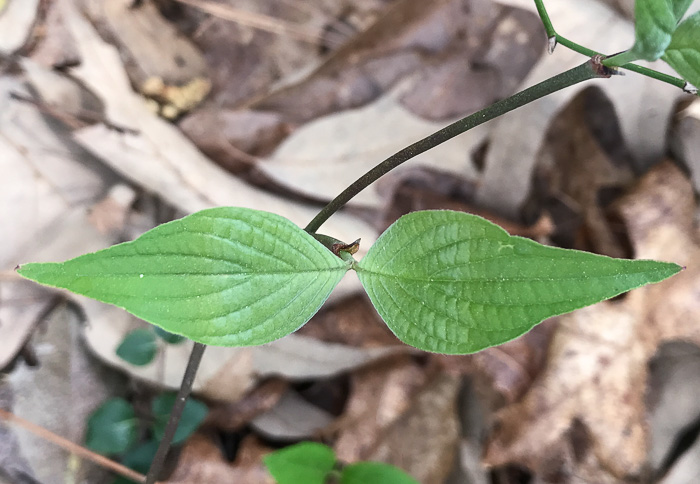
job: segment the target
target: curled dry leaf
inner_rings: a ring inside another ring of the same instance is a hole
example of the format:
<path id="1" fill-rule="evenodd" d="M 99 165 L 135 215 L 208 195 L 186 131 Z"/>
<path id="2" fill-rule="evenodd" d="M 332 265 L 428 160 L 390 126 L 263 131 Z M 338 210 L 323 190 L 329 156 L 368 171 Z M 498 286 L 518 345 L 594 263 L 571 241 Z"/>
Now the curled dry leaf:
<path id="1" fill-rule="evenodd" d="M 491 466 L 513 463 L 525 466 L 544 478 L 559 476 L 565 479 L 575 476 L 589 482 L 622 482 L 642 476 L 646 465 L 649 434 L 646 422 L 645 391 L 648 380 L 648 362 L 663 342 L 677 339 L 700 344 L 700 326 L 697 321 L 698 307 L 697 291 L 700 286 L 700 253 L 693 225 L 694 199 L 690 183 L 673 164 L 667 162 L 657 166 L 643 178 L 633 192 L 620 201 L 617 211 L 626 225 L 636 258 L 667 260 L 686 266 L 686 270 L 665 282 L 630 292 L 622 301 L 601 303 L 558 318 L 559 326 L 551 344 L 547 365 L 522 400 L 506 407 L 498 415 L 498 422 L 486 449 L 485 462 Z"/>

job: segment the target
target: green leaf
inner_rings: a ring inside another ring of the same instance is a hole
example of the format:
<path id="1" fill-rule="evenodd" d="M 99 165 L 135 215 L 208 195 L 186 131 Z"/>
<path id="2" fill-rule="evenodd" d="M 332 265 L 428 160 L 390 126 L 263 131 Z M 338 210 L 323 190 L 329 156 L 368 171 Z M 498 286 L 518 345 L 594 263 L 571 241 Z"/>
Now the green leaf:
<path id="1" fill-rule="evenodd" d="M 208 412 L 207 406 L 203 403 L 193 398 L 189 398 L 186 403 L 179 421 L 178 426 L 173 439 L 173 446 L 185 441 L 189 436 L 195 432 L 206 416 Z M 176 394 L 172 393 L 167 393 L 159 396 L 154 399 L 152 403 L 152 412 L 155 419 L 153 429 L 155 438 L 159 441 L 162 439 L 168 420 L 176 399 Z"/>
<path id="2" fill-rule="evenodd" d="M 678 272 L 681 268 L 675 264 L 651 261 L 614 259 L 584 252 L 543 246 L 525 238 L 511 236 L 501 228 L 477 216 L 453 211 L 426 211 L 407 214 L 389 228 L 356 266 L 359 278 L 380 315 L 395 334 L 406 343 L 424 350 L 452 354 L 467 354 L 506 342 L 523 334 L 545 318 L 572 311 L 647 284 L 660 281 Z"/>
<path id="3" fill-rule="evenodd" d="M 674 33 L 671 42 L 662 58 L 686 81 L 696 87 L 700 87 L 700 11 L 689 17 L 680 24 Z"/>
<path id="4" fill-rule="evenodd" d="M 157 440 L 150 440 L 133 448 L 126 453 L 121 460 L 121 463 L 127 467 L 140 473 L 146 475 L 155 456 L 159 443 Z M 118 476 L 111 484 L 142 484 L 122 476 Z"/>
<path id="5" fill-rule="evenodd" d="M 131 364 L 137 366 L 143 366 L 149 364 L 154 358 L 157 352 L 157 344 L 155 335 L 151 330 L 142 328 L 143 329 L 137 329 L 128 333 L 118 347 L 116 351 L 117 356 Z"/>
<path id="6" fill-rule="evenodd" d="M 418 481 L 398 468 L 388 464 L 377 462 L 359 462 L 346 466 L 343 470 L 341 476 L 341 484 L 418 484 Z"/>
<path id="7" fill-rule="evenodd" d="M 133 407 L 126 400 L 119 398 L 114 398 L 106 401 L 95 411 L 90 415 L 87 424 L 86 446 L 96 452 L 107 455 L 118 454 L 124 452 L 134 443 L 137 436 L 137 422 Z"/>
<path id="8" fill-rule="evenodd" d="M 164 330 L 162 328 L 155 326 L 155 334 L 169 344 L 179 344 L 187 340 L 183 336 L 177 335 Z"/>
<path id="9" fill-rule="evenodd" d="M 312 237 L 287 219 L 271 213 L 241 208 L 223 207 L 205 210 L 155 228 L 135 240 L 61 263 L 33 263 L 22 266 L 17 271 L 24 277 L 49 286 L 64 288 L 95 299 L 122 307 L 133 314 L 166 330 L 205 344 L 224 346 L 260 345 L 280 338 L 298 329 L 317 311 L 351 265 L 335 256 Z"/>
<path id="10" fill-rule="evenodd" d="M 671 42 L 672 36 L 677 27 L 679 22 L 689 7 L 693 0 L 635 0 L 635 42 L 632 48 L 628 51 L 611 58 L 614 63 L 605 65 L 622 65 L 626 63 L 641 59 L 649 61 L 654 61 L 661 57 Z"/>
<path id="11" fill-rule="evenodd" d="M 279 484 L 324 484 L 327 476 L 335 466 L 336 458 L 333 450 L 327 446 L 319 443 L 309 442 L 304 442 L 281 449 L 264 457 L 264 462 L 270 473 Z"/>

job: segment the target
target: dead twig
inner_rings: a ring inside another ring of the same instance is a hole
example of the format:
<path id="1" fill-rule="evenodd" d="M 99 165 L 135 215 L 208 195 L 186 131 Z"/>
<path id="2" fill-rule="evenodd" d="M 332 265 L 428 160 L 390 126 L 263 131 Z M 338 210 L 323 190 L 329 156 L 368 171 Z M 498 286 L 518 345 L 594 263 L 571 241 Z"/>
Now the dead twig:
<path id="1" fill-rule="evenodd" d="M 126 478 L 139 482 L 144 482 L 145 476 L 122 465 L 108 458 L 98 454 L 80 445 L 74 443 L 42 427 L 32 423 L 3 409 L 0 409 L 0 419 L 16 425 L 32 433 L 37 436 L 58 446 L 73 454 L 80 456 L 98 465 L 108 469 Z"/>

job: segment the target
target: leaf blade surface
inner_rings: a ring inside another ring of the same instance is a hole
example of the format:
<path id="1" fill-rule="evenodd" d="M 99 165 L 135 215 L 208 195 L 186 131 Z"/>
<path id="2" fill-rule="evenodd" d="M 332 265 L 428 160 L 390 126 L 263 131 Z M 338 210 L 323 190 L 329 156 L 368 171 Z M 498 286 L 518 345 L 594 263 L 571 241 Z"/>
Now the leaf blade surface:
<path id="1" fill-rule="evenodd" d="M 589 253 L 543 246 L 525 238 L 511 236 L 499 227 L 478 216 L 450 211 L 426 211 L 408 214 L 391 226 L 356 266 L 359 278 L 379 313 L 390 328 L 402 341 L 423 350 L 451 354 L 471 353 L 506 342 L 523 334 L 548 317 L 569 312 L 652 282 L 658 282 L 680 271 L 679 265 L 660 262 L 613 259 Z"/>
<path id="2" fill-rule="evenodd" d="M 336 461 L 335 453 L 330 447 L 316 442 L 301 442 L 269 454 L 263 458 L 264 463 L 270 473 L 279 484 L 324 484 L 328 475 L 334 468 Z"/>
<path id="3" fill-rule="evenodd" d="M 308 234 L 288 220 L 275 214 L 244 208 L 222 207 L 202 211 L 157 227 L 135 240 L 60 263 L 34 263 L 21 266 L 17 271 L 23 276 L 43 284 L 61 288 L 121 307 L 133 314 L 168 331 L 202 343 L 223 346 L 259 345 L 276 340 L 298 329 L 317 311 L 348 269 L 348 264 L 336 257 Z"/>
<path id="4" fill-rule="evenodd" d="M 689 17 L 680 24 L 674 33 L 670 43 L 663 56 L 664 60 L 689 83 L 696 87 L 700 87 L 700 11 Z"/>

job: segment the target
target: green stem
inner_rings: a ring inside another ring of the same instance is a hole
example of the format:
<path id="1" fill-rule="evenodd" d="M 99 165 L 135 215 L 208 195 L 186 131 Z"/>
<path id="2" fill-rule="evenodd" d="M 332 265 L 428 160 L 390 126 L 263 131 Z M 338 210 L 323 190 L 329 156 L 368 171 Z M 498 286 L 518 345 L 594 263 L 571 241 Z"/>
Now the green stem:
<path id="1" fill-rule="evenodd" d="M 595 78 L 610 77 L 611 71 L 600 64 L 600 59 L 596 58 L 588 61 L 583 64 L 544 81 L 498 102 L 478 112 L 464 118 L 399 151 L 376 166 L 358 179 L 322 209 L 310 223 L 304 229 L 311 234 L 315 233 L 326 220 L 360 192 L 382 176 L 408 160 L 452 138 L 488 121 L 543 97 L 578 83 Z"/>
<path id="2" fill-rule="evenodd" d="M 602 54 L 593 50 L 580 45 L 556 33 L 542 0 L 534 0 L 540 17 L 550 41 L 554 39 L 553 43 L 550 43 L 550 53 L 555 44 L 560 44 L 578 53 L 591 57 Z M 684 90 L 688 86 L 685 80 L 644 67 L 631 63 L 626 63 L 618 67 L 670 84 Z M 609 67 L 617 67 L 607 63 L 603 59 L 603 64 Z"/>

